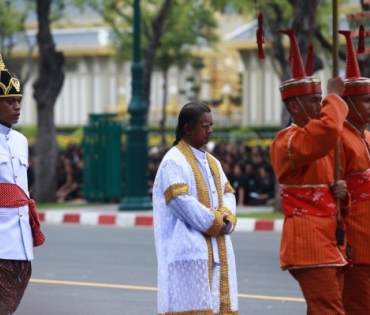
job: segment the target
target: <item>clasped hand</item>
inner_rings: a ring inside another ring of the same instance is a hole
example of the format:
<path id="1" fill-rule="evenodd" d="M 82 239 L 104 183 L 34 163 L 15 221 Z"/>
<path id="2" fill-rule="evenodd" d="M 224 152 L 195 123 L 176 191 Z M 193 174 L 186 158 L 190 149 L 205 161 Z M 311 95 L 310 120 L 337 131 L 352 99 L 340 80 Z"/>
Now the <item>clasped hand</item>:
<path id="1" fill-rule="evenodd" d="M 226 219 L 228 218 L 228 214 L 224 213 L 222 216 L 223 221 L 223 225 L 221 230 L 220 235 L 224 235 L 229 233 L 230 232 L 229 229 L 230 231 L 229 224 L 227 223 L 231 223 Z"/>

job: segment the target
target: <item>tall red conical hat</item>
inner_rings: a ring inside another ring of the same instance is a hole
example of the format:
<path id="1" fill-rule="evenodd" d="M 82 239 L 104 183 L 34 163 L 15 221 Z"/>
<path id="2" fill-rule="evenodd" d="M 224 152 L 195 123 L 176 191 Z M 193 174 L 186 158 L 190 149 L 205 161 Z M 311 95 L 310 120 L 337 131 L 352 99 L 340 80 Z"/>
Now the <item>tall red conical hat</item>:
<path id="1" fill-rule="evenodd" d="M 282 100 L 284 100 L 294 96 L 309 94 L 322 94 L 321 85 L 321 81 L 316 78 L 306 76 L 305 69 L 301 56 L 295 34 L 295 30 L 278 30 L 278 32 L 289 36 L 291 45 L 290 51 L 291 55 L 292 79 L 288 80 L 284 82 L 280 85 L 280 89 L 282 97 Z"/>
<path id="2" fill-rule="evenodd" d="M 370 93 L 370 78 L 361 77 L 360 71 L 356 57 L 356 53 L 351 38 L 351 30 L 338 30 L 339 34 L 345 35 L 347 45 L 346 68 L 346 78 L 344 81 L 345 86 L 345 90 L 341 97 L 349 96 L 353 95 L 366 94 Z"/>

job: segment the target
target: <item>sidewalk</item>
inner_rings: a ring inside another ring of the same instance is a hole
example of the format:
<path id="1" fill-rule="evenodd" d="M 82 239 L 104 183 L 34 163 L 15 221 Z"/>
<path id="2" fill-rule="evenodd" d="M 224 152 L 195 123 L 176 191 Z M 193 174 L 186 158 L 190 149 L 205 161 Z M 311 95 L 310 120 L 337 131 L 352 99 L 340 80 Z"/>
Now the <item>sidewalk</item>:
<path id="1" fill-rule="evenodd" d="M 135 211 L 118 211 L 119 204 L 109 204 L 107 205 L 88 205 L 84 206 L 78 205 L 64 209 L 51 209 L 38 211 L 41 223 L 60 224 L 100 225 L 116 226 L 119 227 L 129 227 L 144 226 L 149 227 L 153 226 L 153 213 L 151 210 Z M 235 231 L 240 232 L 265 231 L 272 231 L 281 232 L 282 228 L 283 219 L 278 219 L 274 220 L 268 219 L 238 218 L 238 222 Z M 269 212 L 273 211 L 273 207 L 237 207 L 237 213 Z"/>

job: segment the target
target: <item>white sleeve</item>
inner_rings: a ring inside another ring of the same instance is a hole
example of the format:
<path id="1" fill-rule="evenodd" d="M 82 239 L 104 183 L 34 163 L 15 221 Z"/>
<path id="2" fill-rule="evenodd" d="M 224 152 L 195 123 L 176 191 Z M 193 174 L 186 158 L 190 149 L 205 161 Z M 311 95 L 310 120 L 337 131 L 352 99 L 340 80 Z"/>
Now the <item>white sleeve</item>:
<path id="1" fill-rule="evenodd" d="M 166 160 L 161 168 L 158 180 L 160 180 L 162 184 L 162 191 L 164 192 L 167 206 L 177 218 L 197 230 L 212 236 L 217 236 L 221 230 L 223 225 L 222 214 L 217 211 L 209 209 L 199 202 L 196 196 L 191 196 L 189 186 L 191 183 L 190 179 L 193 174 L 190 169 L 179 165 L 176 161 L 170 160 Z"/>

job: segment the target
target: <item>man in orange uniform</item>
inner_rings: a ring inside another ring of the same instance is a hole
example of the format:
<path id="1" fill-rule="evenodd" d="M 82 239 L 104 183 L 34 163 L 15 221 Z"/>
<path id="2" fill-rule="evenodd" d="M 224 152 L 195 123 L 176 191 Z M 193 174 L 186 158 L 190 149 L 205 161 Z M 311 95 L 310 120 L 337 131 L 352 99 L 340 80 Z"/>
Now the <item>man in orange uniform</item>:
<path id="1" fill-rule="evenodd" d="M 335 198 L 343 199 L 346 195 L 346 186 L 344 181 L 338 181 L 332 185 L 334 174 L 334 164 L 332 154 L 342 129 L 345 118 L 348 112 L 348 107 L 340 96 L 344 90 L 344 81 L 338 77 L 328 81 L 328 94 L 322 102 L 320 80 L 306 76 L 296 39 L 294 30 L 278 31 L 289 36 L 291 41 L 292 74 L 294 79 L 283 82 L 280 87 L 282 97 L 291 115 L 292 123 L 289 127 L 279 132 L 276 138 L 272 143 L 270 149 L 271 159 L 273 168 L 280 184 L 280 192 L 283 209 L 285 215 L 280 250 L 280 261 L 282 270 L 288 270 L 294 278 L 298 281 L 307 303 L 307 315 L 345 315 L 342 301 L 342 292 L 344 273 L 342 267 L 348 264 L 337 245 L 336 234 L 337 223 Z"/>
<path id="2" fill-rule="evenodd" d="M 353 247 L 352 258 L 353 266 L 349 268 L 345 275 L 343 295 L 343 303 L 347 315 L 360 315 L 370 314 L 370 154 L 369 150 L 370 134 L 365 128 L 370 121 L 370 79 L 361 77 L 354 48 L 350 36 L 352 31 L 340 31 L 339 33 L 345 36 L 347 41 L 347 60 L 345 90 L 342 96 L 349 108 L 349 112 L 345 122 L 341 136 L 341 170 L 344 175 L 351 198 L 351 206 L 348 212 L 344 212 L 344 216 L 348 242 Z"/>

